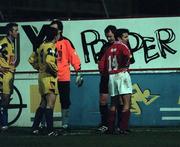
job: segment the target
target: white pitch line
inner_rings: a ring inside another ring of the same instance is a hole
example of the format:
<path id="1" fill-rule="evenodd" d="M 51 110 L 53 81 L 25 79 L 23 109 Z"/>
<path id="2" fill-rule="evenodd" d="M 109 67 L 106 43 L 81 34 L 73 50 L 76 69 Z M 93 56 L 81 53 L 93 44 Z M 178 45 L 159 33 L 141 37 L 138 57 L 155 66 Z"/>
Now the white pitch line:
<path id="1" fill-rule="evenodd" d="M 180 117 L 175 116 L 171 116 L 165 117 L 163 115 L 162 120 L 180 120 Z"/>
<path id="2" fill-rule="evenodd" d="M 180 108 L 160 108 L 160 111 L 180 111 Z"/>

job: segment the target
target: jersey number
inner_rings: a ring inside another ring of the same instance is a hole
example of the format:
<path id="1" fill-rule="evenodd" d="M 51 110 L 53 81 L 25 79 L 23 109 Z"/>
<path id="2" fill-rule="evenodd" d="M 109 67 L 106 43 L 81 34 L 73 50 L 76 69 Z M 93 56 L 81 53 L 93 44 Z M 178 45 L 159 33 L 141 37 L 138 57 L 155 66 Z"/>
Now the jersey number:
<path id="1" fill-rule="evenodd" d="M 118 64 L 116 54 L 115 56 L 111 57 L 113 56 L 109 56 L 108 59 L 109 66 L 108 67 L 109 69 L 108 70 L 110 71 L 119 69 L 118 68 Z"/>

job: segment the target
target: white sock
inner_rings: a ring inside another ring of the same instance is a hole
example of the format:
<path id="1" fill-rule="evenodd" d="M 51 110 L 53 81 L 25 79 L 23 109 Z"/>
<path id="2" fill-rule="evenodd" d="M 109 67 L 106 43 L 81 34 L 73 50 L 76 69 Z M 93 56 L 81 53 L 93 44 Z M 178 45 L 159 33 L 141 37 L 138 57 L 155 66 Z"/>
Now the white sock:
<path id="1" fill-rule="evenodd" d="M 62 126 L 63 128 L 67 128 L 69 123 L 69 109 L 62 109 Z"/>

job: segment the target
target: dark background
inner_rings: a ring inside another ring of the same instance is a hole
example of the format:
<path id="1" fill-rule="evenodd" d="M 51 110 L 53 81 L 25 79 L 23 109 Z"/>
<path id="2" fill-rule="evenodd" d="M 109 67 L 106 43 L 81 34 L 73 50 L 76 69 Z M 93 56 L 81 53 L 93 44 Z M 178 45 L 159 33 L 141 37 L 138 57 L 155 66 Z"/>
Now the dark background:
<path id="1" fill-rule="evenodd" d="M 67 20 L 69 19 L 73 20 L 86 19 L 94 19 L 117 18 L 125 18 L 148 17 L 163 17 L 176 16 L 180 16 L 180 0 L 4 0 L 0 0 L 0 22 L 17 21 L 33 21 L 48 20 L 56 18 L 63 20 Z"/>

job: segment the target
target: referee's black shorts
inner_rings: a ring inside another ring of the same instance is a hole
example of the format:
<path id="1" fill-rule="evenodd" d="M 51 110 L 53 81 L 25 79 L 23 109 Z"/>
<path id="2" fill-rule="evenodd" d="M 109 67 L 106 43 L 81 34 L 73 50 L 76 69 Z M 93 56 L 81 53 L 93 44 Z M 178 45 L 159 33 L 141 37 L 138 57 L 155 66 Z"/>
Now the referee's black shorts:
<path id="1" fill-rule="evenodd" d="M 99 92 L 104 94 L 108 94 L 108 85 L 109 79 L 109 75 L 101 75 L 99 87 Z"/>
<path id="2" fill-rule="evenodd" d="M 71 103 L 70 100 L 70 81 L 58 81 L 58 90 L 59 92 L 61 105 L 62 109 L 68 109 Z"/>

